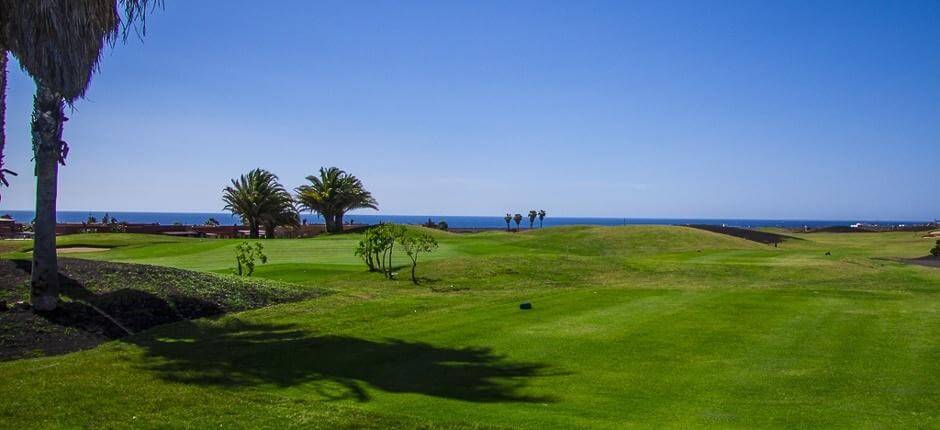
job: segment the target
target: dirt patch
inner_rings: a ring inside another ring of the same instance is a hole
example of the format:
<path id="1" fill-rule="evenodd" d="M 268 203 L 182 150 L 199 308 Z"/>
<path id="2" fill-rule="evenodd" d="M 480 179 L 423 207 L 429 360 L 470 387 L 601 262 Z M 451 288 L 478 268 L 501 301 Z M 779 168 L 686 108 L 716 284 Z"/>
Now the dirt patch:
<path id="1" fill-rule="evenodd" d="M 721 234 L 729 235 L 747 240 L 765 244 L 770 244 L 781 243 L 788 240 L 803 240 L 795 237 L 785 235 L 742 228 L 711 225 L 686 225 L 689 227 Z"/>
<path id="2" fill-rule="evenodd" d="M 56 251 L 58 255 L 66 254 L 81 253 L 101 252 L 110 250 L 112 248 L 98 247 L 65 247 L 61 248 L 57 248 Z M 32 250 L 26 252 L 27 254 L 31 254 Z"/>
<path id="3" fill-rule="evenodd" d="M 249 280 L 154 266 L 104 262 L 61 258 L 59 278 L 62 300 L 60 307 L 52 312 L 37 313 L 25 306 L 12 304 L 27 298 L 30 262 L 25 260 L 0 260 L 0 299 L 7 304 L 0 307 L 0 360 L 66 353 L 95 346 L 102 342 L 122 337 L 162 324 L 244 310 L 321 295 L 323 291 L 263 280 Z"/>
<path id="4" fill-rule="evenodd" d="M 96 252 L 100 252 L 107 251 L 111 248 L 95 247 L 68 247 L 66 248 L 57 248 L 57 254 L 85 253 Z"/>

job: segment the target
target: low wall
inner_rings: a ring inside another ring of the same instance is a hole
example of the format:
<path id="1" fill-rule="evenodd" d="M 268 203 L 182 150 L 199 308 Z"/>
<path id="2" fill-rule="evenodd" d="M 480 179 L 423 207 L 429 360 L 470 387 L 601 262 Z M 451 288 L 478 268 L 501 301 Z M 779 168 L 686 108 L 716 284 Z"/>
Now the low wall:
<path id="1" fill-rule="evenodd" d="M 100 233 L 121 232 L 143 234 L 162 234 L 178 236 L 210 237 L 219 238 L 234 238 L 247 236 L 248 226 L 229 225 L 211 226 L 199 225 L 195 226 L 187 225 L 137 224 L 121 224 L 117 225 L 105 224 L 59 223 L 56 227 L 56 235 L 66 235 L 84 233 Z M 321 224 L 309 224 L 295 227 L 277 227 L 275 237 L 285 238 L 313 237 L 326 232 L 325 225 Z M 369 226 L 362 224 L 344 225 L 344 231 L 355 231 Z M 23 231 L 23 224 L 17 224 L 15 231 Z"/>

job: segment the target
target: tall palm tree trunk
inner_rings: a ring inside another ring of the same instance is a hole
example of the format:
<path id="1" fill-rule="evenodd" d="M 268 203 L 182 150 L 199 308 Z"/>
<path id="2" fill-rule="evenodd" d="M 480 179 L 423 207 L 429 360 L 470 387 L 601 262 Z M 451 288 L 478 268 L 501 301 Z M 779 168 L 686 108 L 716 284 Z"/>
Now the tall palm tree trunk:
<path id="1" fill-rule="evenodd" d="M 329 234 L 335 232 L 335 217 L 333 213 L 327 212 L 320 213 L 322 214 L 324 221 L 326 230 Z"/>
<path id="2" fill-rule="evenodd" d="M 35 229 L 31 276 L 30 303 L 35 310 L 44 311 L 53 311 L 57 307 L 59 290 L 55 232 L 56 224 L 56 206 L 58 165 L 64 157 L 65 145 L 62 139 L 63 125 L 66 119 L 64 115 L 64 102 L 62 96 L 43 85 L 37 82 L 37 90 L 34 100 L 34 110 L 32 120 L 32 135 L 35 157 L 37 184 Z"/>
<path id="3" fill-rule="evenodd" d="M 5 121 L 6 99 L 7 73 L 7 67 L 8 57 L 6 49 L 0 44 L 0 179 L 2 179 L 4 174 L 3 167 L 3 160 L 5 144 Z"/>
<path id="4" fill-rule="evenodd" d="M 259 224 L 256 222 L 249 221 L 249 238 L 254 239 L 258 239 L 260 234 L 260 231 Z"/>
<path id="5" fill-rule="evenodd" d="M 335 215 L 334 222 L 334 226 L 336 230 L 336 232 L 342 232 L 344 228 L 343 226 L 344 224 L 344 213 L 340 212 Z"/>
<path id="6" fill-rule="evenodd" d="M 8 170 L 4 167 L 4 158 L 6 138 L 5 129 L 6 94 L 7 80 L 8 52 L 4 46 L 0 46 L 0 186 L 9 186 L 7 175 L 16 176 L 16 173 Z"/>
<path id="7" fill-rule="evenodd" d="M 266 238 L 267 239 L 275 239 L 276 237 L 275 233 L 276 229 L 276 224 L 275 224 L 270 223 L 265 226 Z"/>

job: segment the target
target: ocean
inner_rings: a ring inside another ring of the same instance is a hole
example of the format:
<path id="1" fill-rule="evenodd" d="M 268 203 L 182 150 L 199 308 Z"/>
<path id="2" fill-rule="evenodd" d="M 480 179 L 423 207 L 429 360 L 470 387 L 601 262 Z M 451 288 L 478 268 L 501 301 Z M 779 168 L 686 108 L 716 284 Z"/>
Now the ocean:
<path id="1" fill-rule="evenodd" d="M 806 226 L 810 227 L 847 226 L 858 222 L 881 225 L 922 224 L 929 221 L 891 220 L 799 220 L 676 218 L 612 218 L 590 217 L 555 217 L 550 214 L 544 220 L 544 226 L 579 225 L 667 225 L 700 224 L 723 225 L 738 227 L 780 227 L 789 228 Z M 228 213 L 168 212 L 74 211 L 61 211 L 56 214 L 59 223 L 78 223 L 87 220 L 90 215 L 99 220 L 107 213 L 122 222 L 143 223 L 202 225 L 211 217 L 225 225 L 238 223 L 238 218 Z M 465 216 L 419 215 L 346 214 L 345 220 L 359 223 L 376 224 L 382 222 L 390 222 L 406 224 L 425 224 L 429 218 L 436 223 L 444 219 L 451 228 L 505 228 L 506 224 L 502 216 Z M 33 211 L 0 211 L 0 215 L 8 214 L 18 221 L 27 223 L 34 218 Z M 321 223 L 323 219 L 314 214 L 303 214 L 302 217 L 310 223 Z M 527 217 L 521 225 L 528 226 Z"/>

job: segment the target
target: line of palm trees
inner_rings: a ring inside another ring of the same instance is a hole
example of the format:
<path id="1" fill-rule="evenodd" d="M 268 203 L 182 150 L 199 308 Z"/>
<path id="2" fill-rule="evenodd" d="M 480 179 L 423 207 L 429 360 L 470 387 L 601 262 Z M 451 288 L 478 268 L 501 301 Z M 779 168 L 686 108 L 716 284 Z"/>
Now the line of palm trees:
<path id="1" fill-rule="evenodd" d="M 224 209 L 238 216 L 249 227 L 249 236 L 257 239 L 260 235 L 260 228 L 264 226 L 267 238 L 273 238 L 275 229 L 281 226 L 296 226 L 300 224 L 300 211 L 310 211 L 323 217 L 327 232 L 335 233 L 343 230 L 344 216 L 347 212 L 357 209 L 378 209 L 378 203 L 357 177 L 336 167 L 320 168 L 318 175 L 310 175 L 305 178 L 310 183 L 296 188 L 294 196 L 280 184 L 277 176 L 266 170 L 258 168 L 231 181 L 232 184 L 223 190 Z"/>
<path id="2" fill-rule="evenodd" d="M 530 210 L 528 214 L 529 228 L 533 229 L 535 220 L 538 219 L 540 224 L 540 229 L 543 225 L 544 218 L 548 213 L 544 210 Z M 522 214 L 518 213 L 512 215 L 508 213 L 503 218 L 507 226 L 507 231 L 511 231 L 511 222 L 515 221 L 517 231 L 520 227 L 521 222 L 524 218 Z"/>
<path id="3" fill-rule="evenodd" d="M 21 68 L 34 80 L 36 87 L 31 124 L 32 145 L 34 153 L 36 184 L 36 214 L 30 288 L 30 305 L 37 311 L 52 311 L 58 306 L 59 289 L 55 231 L 58 167 L 65 164 L 69 147 L 62 138 L 64 124 L 68 119 L 65 115 L 65 108 L 84 96 L 106 45 L 113 44 L 122 36 L 126 39 L 129 28 L 138 28 L 143 35 L 143 26 L 134 27 L 134 23 L 142 23 L 146 13 L 151 7 L 162 4 L 162 0 L 2 0 L 0 4 L 0 187 L 9 186 L 7 175 L 16 176 L 3 166 L 3 152 L 6 142 L 3 129 L 6 104 L 8 54 L 16 58 Z"/>

